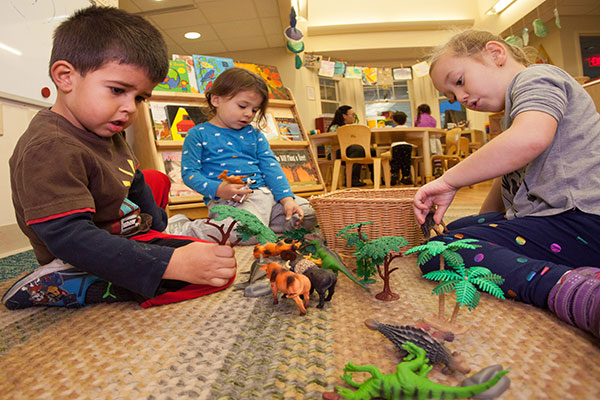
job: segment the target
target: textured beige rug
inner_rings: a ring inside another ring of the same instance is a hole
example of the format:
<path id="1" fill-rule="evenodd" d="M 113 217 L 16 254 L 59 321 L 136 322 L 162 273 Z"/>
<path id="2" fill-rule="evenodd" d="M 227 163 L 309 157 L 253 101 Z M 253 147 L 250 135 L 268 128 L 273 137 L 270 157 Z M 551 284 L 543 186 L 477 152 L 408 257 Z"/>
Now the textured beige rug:
<path id="1" fill-rule="evenodd" d="M 314 297 L 306 317 L 299 316 L 297 306 L 287 298 L 273 306 L 271 297 L 246 298 L 232 288 L 201 298 L 180 303 L 145 309 L 134 303 L 90 306 L 84 309 L 34 308 L 12 312 L 0 306 L 0 399 L 319 399 L 323 393 L 343 383 L 339 378 L 346 362 L 377 365 L 384 373 L 391 373 L 400 359 L 395 348 L 382 334 L 367 329 L 362 322 L 368 317 L 390 324 L 414 324 L 437 308 L 437 297 L 430 296 L 434 283 L 420 278 L 415 257 L 397 260 L 398 270 L 392 274 L 392 289 L 401 296 L 396 302 L 380 302 L 373 295 L 381 290 L 381 282 L 373 283 L 371 295 L 340 275 L 333 300 L 320 310 Z M 600 399 L 600 343 L 591 336 L 558 320 L 549 312 L 511 301 L 500 301 L 484 295 L 478 308 L 472 312 L 461 310 L 459 322 L 471 328 L 446 346 L 463 354 L 474 372 L 494 363 L 510 370 L 511 387 L 500 399 Z M 435 368 L 429 375 L 433 381 L 456 386 L 465 378 L 460 373 L 448 377 Z M 250 246 L 237 249 L 240 272 L 248 269 L 252 260 Z M 6 290 L 12 281 L 0 283 L 0 292 Z M 244 282 L 248 276 L 239 273 L 236 282 Z"/>

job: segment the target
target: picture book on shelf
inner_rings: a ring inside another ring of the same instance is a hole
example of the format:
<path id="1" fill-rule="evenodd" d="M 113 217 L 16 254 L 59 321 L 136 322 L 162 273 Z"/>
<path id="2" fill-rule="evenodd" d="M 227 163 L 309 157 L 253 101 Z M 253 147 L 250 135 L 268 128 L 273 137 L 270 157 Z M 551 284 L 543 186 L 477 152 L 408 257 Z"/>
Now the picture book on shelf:
<path id="1" fill-rule="evenodd" d="M 169 60 L 169 70 L 167 75 L 162 82 L 157 85 L 153 90 L 162 91 L 185 92 L 192 93 L 186 62 L 181 60 Z"/>
<path id="2" fill-rule="evenodd" d="M 205 93 L 212 85 L 217 76 L 225 70 L 234 66 L 234 63 L 232 59 L 212 56 L 197 55 L 193 55 L 193 60 L 195 72 L 195 78 L 199 93 Z"/>
<path id="3" fill-rule="evenodd" d="M 280 140 L 279 132 L 276 124 L 275 119 L 272 113 L 265 113 L 266 122 L 264 122 L 259 125 L 256 119 L 252 123 L 254 128 L 262 132 L 269 141 Z"/>
<path id="4" fill-rule="evenodd" d="M 159 102 L 150 101 L 149 105 L 150 115 L 151 119 L 155 137 L 158 140 L 171 140 L 173 139 L 170 132 L 169 125 L 165 108 L 169 103 Z"/>
<path id="5" fill-rule="evenodd" d="M 289 100 L 290 98 L 285 87 L 283 85 L 280 75 L 276 66 L 271 66 L 259 64 L 245 63 L 235 62 L 234 66 L 250 70 L 263 78 L 266 82 L 268 87 L 270 99 L 280 99 Z"/>
<path id="6" fill-rule="evenodd" d="M 295 141 L 299 141 L 303 140 L 302 134 L 299 126 L 295 119 L 291 118 L 278 117 L 274 120 L 276 120 L 277 126 L 279 130 L 279 135 L 282 139 L 286 140 Z"/>
<path id="7" fill-rule="evenodd" d="M 164 164 L 166 174 L 167 174 L 171 182 L 171 186 L 169 195 L 173 197 L 176 196 L 198 195 L 198 193 L 186 186 L 183 182 L 181 174 L 181 151 L 176 152 L 165 152 L 161 153 Z"/>
<path id="8" fill-rule="evenodd" d="M 195 77 L 194 62 L 193 57 L 189 55 L 185 55 L 173 54 L 172 57 L 173 60 L 178 60 L 186 62 L 186 67 L 188 75 L 189 82 L 191 89 L 191 93 L 199 93 L 197 83 Z"/>
<path id="9" fill-rule="evenodd" d="M 172 139 L 173 140 L 184 140 L 187 133 L 191 128 L 201 123 L 208 121 L 208 116 L 206 112 L 208 108 L 197 106 L 186 105 L 166 104 L 165 109 Z"/>
<path id="10" fill-rule="evenodd" d="M 273 152 L 280 164 L 291 186 L 309 186 L 318 184 L 318 175 L 314 165 L 310 157 L 307 149 L 274 149 Z"/>

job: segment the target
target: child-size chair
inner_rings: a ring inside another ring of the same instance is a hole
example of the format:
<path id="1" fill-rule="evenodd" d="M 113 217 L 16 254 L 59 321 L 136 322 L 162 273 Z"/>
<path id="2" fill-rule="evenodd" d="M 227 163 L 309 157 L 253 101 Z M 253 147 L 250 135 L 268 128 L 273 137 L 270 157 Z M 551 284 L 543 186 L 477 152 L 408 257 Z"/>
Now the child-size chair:
<path id="1" fill-rule="evenodd" d="M 346 186 L 351 188 L 352 176 L 352 167 L 355 163 L 364 164 L 373 164 L 373 181 L 375 189 L 379 189 L 381 181 L 381 168 L 383 165 L 385 183 L 386 187 L 390 187 L 391 176 L 390 169 L 389 158 L 385 157 L 375 157 L 371 156 L 371 131 L 369 126 L 352 124 L 339 127 L 337 131 L 337 135 L 340 147 L 341 159 L 336 159 L 334 163 L 331 192 L 337 189 L 342 161 L 346 163 Z M 360 158 L 348 158 L 346 154 L 346 149 L 352 145 L 357 145 L 363 148 L 365 156 Z"/>
<path id="2" fill-rule="evenodd" d="M 464 159 L 469 155 L 469 139 L 461 136 L 462 130 L 461 128 L 455 128 L 447 131 L 445 138 L 445 149 L 443 155 L 434 155 L 431 157 L 432 167 L 434 170 L 436 166 L 441 164 L 442 173 L 446 171 L 453 166 Z"/>

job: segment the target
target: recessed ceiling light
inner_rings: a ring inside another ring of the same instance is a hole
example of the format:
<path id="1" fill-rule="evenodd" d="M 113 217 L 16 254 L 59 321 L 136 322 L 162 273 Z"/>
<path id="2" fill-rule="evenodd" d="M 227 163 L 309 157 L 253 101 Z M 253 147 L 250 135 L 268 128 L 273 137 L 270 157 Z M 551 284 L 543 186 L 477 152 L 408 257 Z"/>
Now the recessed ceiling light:
<path id="1" fill-rule="evenodd" d="M 201 34 L 197 32 L 188 32 L 184 34 L 184 37 L 188 39 L 197 39 L 201 37 Z"/>

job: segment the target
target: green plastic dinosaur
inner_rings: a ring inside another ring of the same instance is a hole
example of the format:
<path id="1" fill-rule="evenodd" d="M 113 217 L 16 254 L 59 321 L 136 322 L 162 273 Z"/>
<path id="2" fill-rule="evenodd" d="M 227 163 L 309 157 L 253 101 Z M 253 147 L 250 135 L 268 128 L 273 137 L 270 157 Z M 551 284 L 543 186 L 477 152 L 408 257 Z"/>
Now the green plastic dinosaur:
<path id="1" fill-rule="evenodd" d="M 370 289 L 358 280 L 347 268 L 337 253 L 334 252 L 326 247 L 321 239 L 312 239 L 310 240 L 306 240 L 307 243 L 315 246 L 316 250 L 316 255 L 321 259 L 322 263 L 321 268 L 333 271 L 337 275 L 339 270 L 355 283 L 370 293 L 371 293 Z"/>
<path id="2" fill-rule="evenodd" d="M 348 400 L 357 400 L 379 398 L 390 400 L 397 399 L 430 399 L 469 398 L 492 388 L 509 370 L 501 370 L 496 375 L 486 382 L 470 386 L 446 386 L 431 381 L 426 377 L 432 368 L 428 363 L 425 351 L 410 341 L 402 346 L 409 353 L 397 367 L 397 373 L 387 375 L 380 372 L 378 368 L 370 365 L 358 366 L 351 363 L 346 364 L 342 378 L 349 385 L 359 389 L 355 391 L 337 386 L 337 394 Z M 352 375 L 354 371 L 371 373 L 371 377 L 360 384 L 352 380 Z M 322 398 L 333 398 L 327 392 Z"/>

